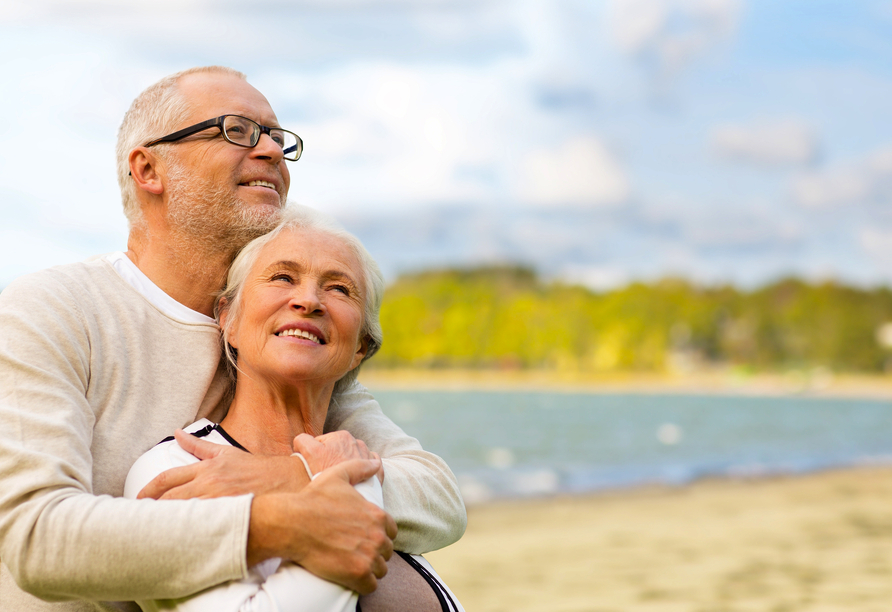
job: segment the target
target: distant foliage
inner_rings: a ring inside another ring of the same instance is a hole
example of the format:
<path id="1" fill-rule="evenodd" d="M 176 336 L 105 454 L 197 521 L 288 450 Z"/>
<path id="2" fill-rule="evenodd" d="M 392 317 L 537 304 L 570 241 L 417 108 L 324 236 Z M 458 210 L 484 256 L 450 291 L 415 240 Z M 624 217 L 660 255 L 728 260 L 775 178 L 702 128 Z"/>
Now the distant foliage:
<path id="1" fill-rule="evenodd" d="M 794 367 L 825 367 L 838 371 L 878 371 L 887 368 L 892 352 L 878 341 L 878 328 L 892 320 L 892 293 L 887 289 L 862 290 L 831 283 L 811 285 L 790 278 L 749 293 L 731 287 L 701 288 L 682 280 L 668 279 L 652 284 L 637 284 L 601 294 L 576 286 L 543 283 L 529 268 L 499 267 L 468 270 L 435 271 L 403 276 L 387 290 L 381 316 L 384 333 L 384 347 L 372 363 L 379 367 L 449 367 L 555 369 L 593 372 L 619 370 L 658 371 L 693 369 L 713 364 L 745 366 L 760 370 Z"/>

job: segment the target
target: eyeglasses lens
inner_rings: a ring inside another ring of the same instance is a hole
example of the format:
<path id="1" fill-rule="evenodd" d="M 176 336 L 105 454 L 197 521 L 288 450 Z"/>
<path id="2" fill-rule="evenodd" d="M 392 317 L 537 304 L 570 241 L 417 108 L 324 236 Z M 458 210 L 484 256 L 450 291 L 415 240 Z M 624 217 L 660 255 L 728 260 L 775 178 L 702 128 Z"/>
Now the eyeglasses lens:
<path id="1" fill-rule="evenodd" d="M 234 144 L 247 147 L 254 147 L 259 140 L 261 133 L 260 126 L 255 122 L 239 116 L 229 115 L 224 118 L 222 126 L 226 139 Z M 279 129 L 270 129 L 269 134 L 273 141 L 281 147 L 286 159 L 295 160 L 299 158 L 302 147 L 297 137 L 293 133 Z"/>
<path id="2" fill-rule="evenodd" d="M 255 146 L 259 139 L 260 129 L 256 123 L 244 118 L 230 115 L 225 117 L 223 121 L 223 131 L 226 139 L 234 144 L 246 147 L 251 147 Z"/>

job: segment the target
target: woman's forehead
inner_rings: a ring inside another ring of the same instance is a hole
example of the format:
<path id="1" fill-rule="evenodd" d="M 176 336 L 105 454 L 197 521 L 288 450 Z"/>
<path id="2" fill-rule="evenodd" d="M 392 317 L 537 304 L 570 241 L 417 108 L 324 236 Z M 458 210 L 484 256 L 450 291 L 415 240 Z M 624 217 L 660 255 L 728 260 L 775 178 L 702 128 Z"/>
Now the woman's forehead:
<path id="1" fill-rule="evenodd" d="M 341 238 L 317 230 L 302 228 L 290 228 L 284 230 L 266 245 L 261 251 L 255 264 L 255 269 L 261 270 L 280 261 L 289 261 L 309 269 L 322 267 L 329 268 L 333 266 L 351 274 L 357 281 L 362 274 L 359 260 L 350 246 Z"/>

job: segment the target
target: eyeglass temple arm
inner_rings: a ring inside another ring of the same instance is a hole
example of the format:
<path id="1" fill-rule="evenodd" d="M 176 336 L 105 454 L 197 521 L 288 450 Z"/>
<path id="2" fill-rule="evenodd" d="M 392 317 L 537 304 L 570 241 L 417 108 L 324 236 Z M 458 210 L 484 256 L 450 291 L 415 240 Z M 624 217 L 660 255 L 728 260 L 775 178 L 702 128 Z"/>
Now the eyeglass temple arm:
<path id="1" fill-rule="evenodd" d="M 221 125 L 222 119 L 224 117 L 217 117 L 186 128 L 150 142 L 145 145 L 147 147 L 166 142 L 172 142 L 186 137 L 209 128 L 212 127 Z"/>

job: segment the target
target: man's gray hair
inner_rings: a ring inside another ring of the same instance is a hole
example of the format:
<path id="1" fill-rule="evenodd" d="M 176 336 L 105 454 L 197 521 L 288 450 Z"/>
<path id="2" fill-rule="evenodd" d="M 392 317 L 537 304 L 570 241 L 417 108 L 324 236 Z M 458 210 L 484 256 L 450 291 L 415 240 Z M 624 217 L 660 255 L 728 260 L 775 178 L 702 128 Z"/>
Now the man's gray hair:
<path id="1" fill-rule="evenodd" d="M 244 74 L 228 67 L 217 66 L 191 68 L 168 76 L 147 88 L 135 99 L 126 113 L 119 129 L 116 149 L 117 171 L 123 206 L 125 215 L 131 228 L 140 224 L 142 216 L 136 194 L 137 190 L 135 183 L 129 175 L 130 171 L 128 158 L 132 150 L 152 140 L 166 135 L 174 131 L 185 119 L 190 109 L 189 102 L 182 94 L 177 85 L 180 78 L 187 75 L 197 73 L 217 73 L 247 79 Z M 170 145 L 166 142 L 155 146 L 156 154 L 163 158 Z"/>
<path id="2" fill-rule="evenodd" d="M 381 348 L 383 337 L 379 315 L 385 287 L 384 279 L 379 267 L 358 238 L 348 232 L 335 220 L 312 208 L 298 205 L 290 205 L 283 210 L 281 223 L 270 232 L 248 243 L 237 256 L 230 267 L 225 288 L 217 297 L 214 308 L 215 316 L 219 322 L 222 311 L 226 311 L 227 315 L 222 336 L 223 349 L 230 366 L 229 371 L 234 380 L 237 370 L 237 352 L 226 340 L 234 322 L 240 315 L 243 286 L 260 252 L 282 232 L 295 229 L 318 233 L 329 236 L 345 245 L 356 257 L 360 264 L 364 288 L 364 302 L 363 323 L 359 336 L 366 341 L 367 350 L 360 365 L 372 357 Z M 347 389 L 356 379 L 361 366 L 357 366 L 338 381 L 334 389 L 335 393 Z"/>

